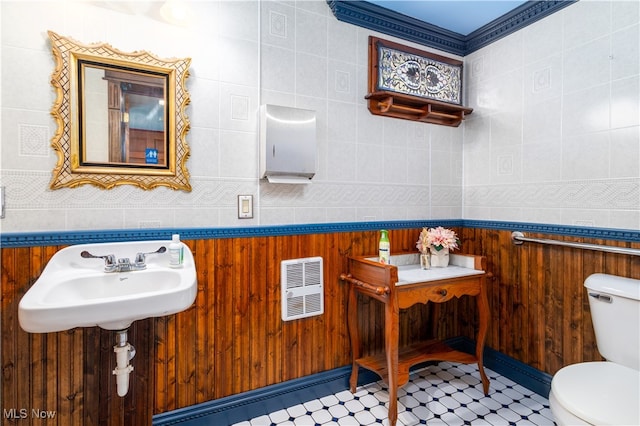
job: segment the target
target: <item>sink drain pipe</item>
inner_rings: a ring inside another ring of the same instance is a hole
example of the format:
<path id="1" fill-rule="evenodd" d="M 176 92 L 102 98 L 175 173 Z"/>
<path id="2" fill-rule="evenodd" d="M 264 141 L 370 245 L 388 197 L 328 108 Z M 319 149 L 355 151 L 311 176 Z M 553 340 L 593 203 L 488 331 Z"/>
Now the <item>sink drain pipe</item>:
<path id="1" fill-rule="evenodd" d="M 116 344 L 114 347 L 114 351 L 116 355 L 116 367 L 113 371 L 113 374 L 116 375 L 117 392 L 120 397 L 124 397 L 128 393 L 129 385 L 129 376 L 134 367 L 128 362 L 134 357 L 136 352 L 134 347 L 128 342 L 127 329 L 116 332 Z"/>

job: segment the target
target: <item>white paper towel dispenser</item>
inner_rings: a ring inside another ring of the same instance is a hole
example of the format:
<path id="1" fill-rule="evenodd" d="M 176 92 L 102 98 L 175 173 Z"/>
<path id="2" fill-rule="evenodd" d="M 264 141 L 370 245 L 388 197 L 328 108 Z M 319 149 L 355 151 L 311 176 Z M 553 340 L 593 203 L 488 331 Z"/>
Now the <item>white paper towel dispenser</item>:
<path id="1" fill-rule="evenodd" d="M 260 172 L 261 178 L 266 178 L 273 183 L 310 183 L 310 179 L 316 174 L 316 111 L 273 105 L 261 105 L 260 110 Z"/>

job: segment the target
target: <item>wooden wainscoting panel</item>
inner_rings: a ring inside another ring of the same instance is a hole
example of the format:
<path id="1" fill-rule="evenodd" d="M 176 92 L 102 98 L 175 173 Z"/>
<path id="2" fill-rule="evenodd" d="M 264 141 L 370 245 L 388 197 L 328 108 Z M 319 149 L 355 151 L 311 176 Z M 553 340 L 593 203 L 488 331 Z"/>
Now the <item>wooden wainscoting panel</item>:
<path id="1" fill-rule="evenodd" d="M 565 261 L 565 268 L 559 268 L 563 270 L 563 304 L 562 308 L 563 316 L 562 361 L 566 358 L 575 359 L 582 359 L 583 355 L 583 323 L 584 325 L 583 315 L 584 301 L 587 297 L 585 288 L 581 285 L 584 281 L 584 250 L 564 250 L 563 257 Z M 564 241 L 576 241 L 576 237 L 565 237 Z"/>
<path id="2" fill-rule="evenodd" d="M 346 319 L 347 288 L 337 277 L 345 271 L 347 255 L 377 254 L 379 233 L 375 231 L 184 241 L 192 249 L 197 266 L 198 292 L 194 305 L 183 313 L 135 322 L 129 330 L 129 340 L 136 348 L 128 396 L 118 398 L 113 374 L 115 333 L 94 327 L 47 334 L 28 334 L 18 326 L 17 309 L 20 298 L 36 280 L 49 259 L 60 247 L 3 248 L 1 252 L 1 326 L 2 408 L 55 410 L 57 416 L 46 424 L 123 425 L 149 425 L 153 415 L 351 364 Z M 462 240 L 462 252 L 487 256 L 487 291 L 492 316 L 486 345 L 552 375 L 562 366 L 577 362 L 601 359 L 596 348 L 584 281 L 591 273 L 602 272 L 640 279 L 640 264 L 628 256 L 527 243 L 514 247 L 509 231 L 455 228 Z M 324 257 L 325 314 L 283 323 L 280 311 L 280 261 L 311 256 Z M 476 306 L 472 299 L 463 297 L 440 305 L 418 305 L 400 313 L 401 342 L 408 343 L 427 337 L 448 338 L 459 336 L 474 338 L 477 327 Z M 378 302 L 363 299 L 360 320 L 366 354 L 383 346 L 384 315 Z M 420 229 L 390 230 L 391 252 L 413 251 Z M 639 248 L 640 244 L 529 234 L 539 238 L 556 238 Z M 23 424 L 38 424 L 36 418 Z"/>
<path id="3" fill-rule="evenodd" d="M 250 348 L 250 341 L 253 337 L 250 332 L 251 323 L 257 321 L 253 316 L 256 309 L 261 309 L 259 305 L 252 307 L 250 303 L 250 283 L 255 277 L 251 274 L 250 261 L 258 253 L 251 248 L 256 239 L 237 238 L 232 240 L 231 250 L 233 262 L 232 270 L 231 301 L 233 316 L 232 332 L 233 346 L 233 368 L 229 371 L 233 385 L 232 392 L 237 393 L 250 388 L 251 363 L 252 355 Z"/>
<path id="4" fill-rule="evenodd" d="M 463 250 L 487 257 L 488 270 L 493 276 L 488 282 L 488 294 L 492 317 L 487 345 L 509 356 L 550 374 L 569 364 L 602 359 L 597 350 L 591 319 L 587 293 L 583 285 L 585 278 L 594 273 L 605 273 L 640 279 L 640 263 L 630 256 L 533 243 L 527 243 L 517 246 L 510 243 L 510 231 L 466 228 L 462 231 Z M 550 239 L 639 248 L 640 244 L 627 242 L 558 236 L 531 232 L 527 237 Z M 472 338 L 468 330 L 464 329 L 462 334 Z"/>
<path id="5" fill-rule="evenodd" d="M 30 369 L 17 365 L 18 359 L 17 335 L 19 331 L 17 312 L 17 307 L 19 300 L 18 285 L 24 287 L 29 285 L 28 281 L 21 284 L 16 276 L 16 259 L 20 254 L 19 249 L 4 249 L 0 258 L 2 265 L 0 304 L 1 308 L 0 313 L 2 330 L 0 334 L 2 355 L 1 359 L 2 375 L 2 407 L 9 409 L 20 409 L 26 401 L 32 401 L 32 399 L 19 399 L 18 385 L 26 386 L 19 379 L 20 375 L 30 374 Z M 21 254 L 25 256 L 29 256 L 29 250 L 23 250 Z"/>
<path id="6" fill-rule="evenodd" d="M 231 379 L 233 356 L 233 319 L 232 290 L 233 280 L 232 261 L 233 257 L 231 240 L 214 240 L 214 246 L 216 255 L 213 268 L 214 280 L 213 287 L 205 290 L 213 293 L 213 308 L 215 312 L 215 323 L 213 331 L 213 337 L 215 341 L 214 362 L 215 366 L 214 371 L 215 375 L 214 384 L 214 398 L 219 398 L 233 393 L 233 383 Z"/>
<path id="7" fill-rule="evenodd" d="M 542 267 L 544 258 L 542 250 L 536 249 L 528 246 L 522 248 L 524 249 L 520 255 L 523 265 L 526 265 L 526 273 L 523 273 L 522 277 L 528 290 L 528 296 L 526 300 L 527 336 L 527 355 L 531 366 L 540 370 L 543 370 L 545 355 L 546 357 L 545 338 L 545 329 L 539 325 L 544 317 L 545 311 L 545 296 L 546 268 Z"/>
<path id="8" fill-rule="evenodd" d="M 262 279 L 263 284 L 266 288 L 266 298 L 263 305 L 267 315 L 265 324 L 266 332 L 266 367 L 265 371 L 266 375 L 266 382 L 269 384 L 282 382 L 282 366 L 281 361 L 283 352 L 282 341 L 282 329 L 283 325 L 280 312 L 280 298 L 279 267 L 274 260 L 281 251 L 283 240 L 281 237 L 267 237 L 266 248 L 263 255 L 265 258 L 264 271 Z"/>
<path id="9" fill-rule="evenodd" d="M 213 399 L 215 388 L 214 359 L 212 355 L 215 351 L 215 343 L 212 332 L 215 324 L 215 314 L 213 302 L 213 292 L 205 290 L 213 288 L 214 276 L 212 268 L 203 267 L 206 265 L 213 265 L 215 261 L 214 254 L 214 243 L 210 240 L 198 240 L 194 242 L 187 242 L 199 264 L 204 266 L 197 268 L 197 281 L 198 291 L 195 303 L 196 318 L 195 329 L 196 334 L 195 351 L 195 361 L 197 372 L 195 386 L 195 399 L 199 401 L 205 401 Z"/>
<path id="10" fill-rule="evenodd" d="M 154 369 L 155 375 L 155 411 L 160 412 L 168 411 L 175 407 L 176 374 L 175 367 L 175 352 L 176 348 L 175 339 L 175 333 L 170 333 L 174 328 L 175 316 L 168 316 L 155 319 L 155 346 L 156 356 Z"/>

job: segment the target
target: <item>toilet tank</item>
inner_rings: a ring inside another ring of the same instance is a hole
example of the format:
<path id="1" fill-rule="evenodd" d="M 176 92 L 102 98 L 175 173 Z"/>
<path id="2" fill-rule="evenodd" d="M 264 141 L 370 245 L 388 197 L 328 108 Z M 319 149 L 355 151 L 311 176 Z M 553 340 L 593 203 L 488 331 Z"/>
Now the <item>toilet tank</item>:
<path id="1" fill-rule="evenodd" d="M 589 302 L 598 350 L 606 360 L 640 370 L 640 280 L 605 274 L 593 274 L 586 279 L 584 284 L 588 292 Z"/>

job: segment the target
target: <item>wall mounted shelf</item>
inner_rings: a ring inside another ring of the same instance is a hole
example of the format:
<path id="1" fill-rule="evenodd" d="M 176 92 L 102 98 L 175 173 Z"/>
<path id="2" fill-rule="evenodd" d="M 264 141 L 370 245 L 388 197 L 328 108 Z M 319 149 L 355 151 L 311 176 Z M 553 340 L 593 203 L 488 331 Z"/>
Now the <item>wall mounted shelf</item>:
<path id="1" fill-rule="evenodd" d="M 428 99 L 416 96 L 408 95 L 386 91 L 380 91 L 367 94 L 364 98 L 368 100 L 368 108 L 372 114 L 385 116 L 447 126 L 458 127 L 466 115 L 472 114 L 473 109 L 466 107 Z"/>
<path id="2" fill-rule="evenodd" d="M 364 97 L 368 102 L 368 108 L 372 114 L 442 125 L 457 127 L 467 115 L 472 113 L 473 109 L 462 106 L 462 61 L 423 51 L 407 46 L 370 36 L 369 41 L 369 56 L 368 95 Z"/>

